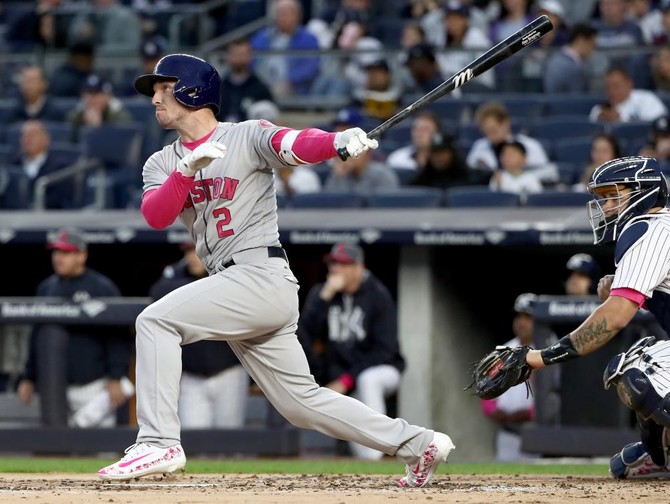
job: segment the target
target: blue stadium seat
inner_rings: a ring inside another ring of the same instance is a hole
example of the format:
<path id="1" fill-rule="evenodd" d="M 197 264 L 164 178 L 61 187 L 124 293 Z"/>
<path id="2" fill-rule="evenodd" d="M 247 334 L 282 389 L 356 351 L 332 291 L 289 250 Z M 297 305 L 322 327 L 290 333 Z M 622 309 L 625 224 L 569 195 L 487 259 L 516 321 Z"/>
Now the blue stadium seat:
<path id="1" fill-rule="evenodd" d="M 318 193 L 309 193 L 297 194 L 292 197 L 290 207 L 298 209 L 337 208 L 360 208 L 365 206 L 366 200 L 365 196 L 359 193 L 352 192 L 330 191 L 323 191 Z"/>
<path id="2" fill-rule="evenodd" d="M 49 133 L 52 142 L 65 143 L 72 143 L 73 139 L 73 131 L 69 123 L 53 121 L 43 121 L 44 126 Z M 8 126 L 5 135 L 5 143 L 13 145 L 20 145 L 22 122 L 17 122 Z"/>
<path id="3" fill-rule="evenodd" d="M 607 131 L 620 141 L 628 144 L 637 143 L 648 139 L 652 129 L 651 123 L 646 121 L 636 121 L 632 122 L 626 122 L 612 123 L 607 126 Z"/>
<path id="4" fill-rule="evenodd" d="M 381 191 L 368 195 L 367 202 L 368 207 L 373 208 L 428 208 L 441 206 L 445 192 L 442 189 L 429 187 L 405 187 L 397 190 L 387 191 Z"/>
<path id="5" fill-rule="evenodd" d="M 516 193 L 495 191 L 491 191 L 487 186 L 465 186 L 446 189 L 444 202 L 446 207 L 516 207 L 520 206 L 520 196 Z"/>
<path id="6" fill-rule="evenodd" d="M 588 136 L 592 137 L 605 131 L 603 123 L 596 123 L 589 121 L 588 116 L 564 116 L 562 117 L 550 117 L 544 118 L 531 126 L 529 130 L 529 135 L 536 138 L 545 138 L 553 141 L 561 139 Z"/>
<path id="7" fill-rule="evenodd" d="M 0 168 L 1 170 L 3 165 L 10 164 L 14 161 L 18 154 L 18 150 L 19 148 L 17 144 L 0 144 Z"/>
<path id="8" fill-rule="evenodd" d="M 579 164 L 568 162 L 556 162 L 555 164 L 557 168 L 559 177 L 558 183 L 569 187 L 570 186 L 579 182 L 585 167 L 587 163 Z"/>
<path id="9" fill-rule="evenodd" d="M 507 109 L 510 117 L 524 118 L 526 122 L 533 121 L 544 115 L 546 107 L 546 100 L 544 96 L 534 96 L 526 94 L 518 94 L 513 95 L 499 95 L 494 98 L 503 103 Z"/>
<path id="10" fill-rule="evenodd" d="M 417 171 L 413 169 L 402 168 L 396 167 L 392 167 L 392 169 L 395 173 L 402 188 L 410 185 L 411 181 L 416 177 Z"/>
<path id="11" fill-rule="evenodd" d="M 583 116 L 587 117 L 594 105 L 604 102 L 605 100 L 604 96 L 586 95 L 576 95 L 568 94 L 564 95 L 558 94 L 554 94 L 546 101 L 545 112 L 545 117 L 570 116 Z"/>
<path id="12" fill-rule="evenodd" d="M 547 191 L 543 192 L 530 194 L 526 196 L 525 205 L 527 207 L 578 207 L 585 206 L 587 202 L 593 199 L 591 194 L 587 192 L 561 191 Z"/>
<path id="13" fill-rule="evenodd" d="M 19 210 L 28 209 L 32 206 L 31 195 L 30 182 L 27 175 L 21 167 L 4 165 L 6 166 L 0 166 L 0 209 L 13 210 Z"/>
<path id="14" fill-rule="evenodd" d="M 552 152 L 554 162 L 567 162 L 577 164 L 584 165 L 590 162 L 590 154 L 592 141 L 592 137 L 579 137 L 556 140 L 553 145 Z"/>

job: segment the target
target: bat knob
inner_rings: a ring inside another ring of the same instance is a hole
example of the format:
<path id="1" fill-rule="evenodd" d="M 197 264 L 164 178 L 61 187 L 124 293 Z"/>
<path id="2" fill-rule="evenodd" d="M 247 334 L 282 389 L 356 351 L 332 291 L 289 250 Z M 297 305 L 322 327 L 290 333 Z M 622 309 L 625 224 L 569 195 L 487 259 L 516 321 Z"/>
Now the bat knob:
<path id="1" fill-rule="evenodd" d="M 350 156 L 348 151 L 347 151 L 346 147 L 342 147 L 336 150 L 339 157 L 342 161 L 346 161 Z"/>

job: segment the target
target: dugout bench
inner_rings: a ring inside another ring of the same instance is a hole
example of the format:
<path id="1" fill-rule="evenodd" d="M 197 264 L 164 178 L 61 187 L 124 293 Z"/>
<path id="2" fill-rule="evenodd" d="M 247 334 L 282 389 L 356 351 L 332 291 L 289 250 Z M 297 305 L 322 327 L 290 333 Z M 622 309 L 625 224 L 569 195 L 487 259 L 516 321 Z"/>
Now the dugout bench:
<path id="1" fill-rule="evenodd" d="M 626 328 L 602 348 L 586 356 L 534 372 L 532 390 L 535 402 L 535 421 L 522 426 L 522 449 L 527 452 L 551 456 L 573 456 L 577 457 L 610 456 L 619 451 L 626 444 L 640 440 L 633 413 L 622 404 L 614 389 L 605 390 L 603 386 L 603 373 L 610 359 L 615 355 L 628 349 L 633 342 L 644 335 L 656 335 L 660 340 L 667 337 L 650 313 L 641 310 Z M 576 328 L 600 303 L 596 296 L 540 296 L 533 311 L 534 327 L 533 339 L 536 348 L 543 348 Z"/>
<path id="2" fill-rule="evenodd" d="M 0 324 L 41 324 L 37 334 L 38 372 L 37 388 L 40 392 L 39 419 L 34 417 L 35 408 L 18 404 L 16 400 L 0 401 L 5 408 L 14 407 L 25 422 L 22 426 L 3 427 L 0 421 L 0 452 L 25 452 L 39 454 L 95 454 L 103 452 L 118 452 L 135 442 L 137 426 L 121 426 L 113 428 L 76 429 L 67 427 L 65 352 L 68 335 L 62 326 L 75 324 L 133 326 L 137 315 L 153 301 L 149 298 L 97 298 L 81 303 L 66 302 L 59 298 L 21 297 L 0 297 Z M 264 425 L 253 425 L 235 429 L 198 429 L 182 431 L 182 442 L 188 446 L 190 454 L 277 456 L 295 456 L 300 452 L 300 430 L 287 423 L 263 396 L 266 413 Z M 258 409 L 258 397 L 253 401 Z M 32 418 L 27 412 L 33 412 Z"/>

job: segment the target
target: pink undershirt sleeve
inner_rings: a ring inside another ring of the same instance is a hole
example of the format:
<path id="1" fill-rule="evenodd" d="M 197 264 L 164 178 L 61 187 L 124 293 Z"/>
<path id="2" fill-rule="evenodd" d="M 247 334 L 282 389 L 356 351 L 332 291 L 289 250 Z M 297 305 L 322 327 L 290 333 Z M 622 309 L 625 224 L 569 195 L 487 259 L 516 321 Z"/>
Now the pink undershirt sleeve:
<path id="1" fill-rule="evenodd" d="M 644 308 L 644 305 L 646 301 L 646 296 L 643 294 L 633 289 L 629 288 L 617 288 L 611 290 L 610 295 L 612 295 L 626 298 L 635 303 L 639 306 Z"/>
<path id="2" fill-rule="evenodd" d="M 184 206 L 187 196 L 195 181 L 194 177 L 186 177 L 176 169 L 159 188 L 147 191 L 143 196 L 141 207 L 141 212 L 148 224 L 155 229 L 164 229 L 175 221 Z"/>
<path id="3" fill-rule="evenodd" d="M 310 164 L 324 161 L 334 157 L 337 155 L 334 145 L 334 140 L 336 133 L 328 132 L 315 128 L 309 128 L 301 130 L 294 141 L 291 149 L 296 158 Z M 272 147 L 278 154 L 281 150 L 282 140 L 292 129 L 283 129 L 276 132 L 272 138 Z"/>

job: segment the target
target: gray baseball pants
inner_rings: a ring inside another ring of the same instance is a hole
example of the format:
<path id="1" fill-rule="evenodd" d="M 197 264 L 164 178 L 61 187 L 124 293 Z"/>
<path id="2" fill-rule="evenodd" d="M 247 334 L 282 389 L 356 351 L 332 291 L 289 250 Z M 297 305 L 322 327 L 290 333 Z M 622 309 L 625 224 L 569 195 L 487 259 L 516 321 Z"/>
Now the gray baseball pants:
<path id="1" fill-rule="evenodd" d="M 355 399 L 318 386 L 311 375 L 305 354 L 295 334 L 298 320 L 298 284 L 286 261 L 280 258 L 244 257 L 235 257 L 236 265 L 213 275 L 178 288 L 145 309 L 138 317 L 136 323 L 136 373 L 138 434 L 137 441 L 167 447 L 180 442 L 180 424 L 177 411 L 181 370 L 181 345 L 205 339 L 228 341 L 241 363 L 275 408 L 296 427 L 313 429 L 335 438 L 355 442 L 390 455 L 396 455 L 411 464 L 416 462 L 433 438 L 433 431 L 376 412 Z"/>

